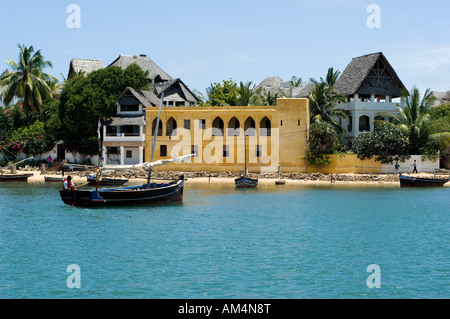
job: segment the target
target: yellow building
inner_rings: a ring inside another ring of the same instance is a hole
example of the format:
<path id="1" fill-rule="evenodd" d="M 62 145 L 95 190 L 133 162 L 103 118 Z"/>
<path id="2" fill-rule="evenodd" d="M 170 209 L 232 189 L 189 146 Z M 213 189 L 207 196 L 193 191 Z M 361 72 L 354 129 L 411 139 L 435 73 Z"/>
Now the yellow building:
<path id="1" fill-rule="evenodd" d="M 225 171 L 236 172 L 243 171 L 246 157 L 248 171 L 257 173 L 276 172 L 280 162 L 281 172 L 302 172 L 306 171 L 305 162 L 299 158 L 305 155 L 306 139 L 306 133 L 309 128 L 309 100 L 302 98 L 289 99 L 283 98 L 277 100 L 277 106 L 183 107 L 164 107 L 161 112 L 159 127 L 154 160 L 171 158 L 177 156 L 192 154 L 197 154 L 186 164 L 173 164 L 162 166 L 160 170 L 203 171 Z M 150 160 L 154 133 L 158 114 L 158 107 L 146 107 L 145 112 L 145 159 Z"/>

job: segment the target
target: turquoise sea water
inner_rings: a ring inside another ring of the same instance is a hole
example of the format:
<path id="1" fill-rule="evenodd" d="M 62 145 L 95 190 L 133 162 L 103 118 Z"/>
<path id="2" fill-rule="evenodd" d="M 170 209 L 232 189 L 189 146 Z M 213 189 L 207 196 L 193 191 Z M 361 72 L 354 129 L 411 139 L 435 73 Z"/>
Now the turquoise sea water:
<path id="1" fill-rule="evenodd" d="M 286 299 L 317 298 L 450 298 L 449 226 L 450 188 L 424 189 L 401 189 L 397 187 L 364 187 L 260 186 L 258 190 L 237 190 L 231 185 L 194 185 L 187 181 L 183 205 L 125 208 L 85 209 L 66 206 L 59 199 L 59 184 L 0 183 L 0 298 L 147 298 L 154 299 L 251 298 Z M 366 282 L 371 273 L 366 268 L 374 263 L 380 267 L 380 288 L 369 289 Z M 67 280 L 72 273 L 67 271 L 67 267 L 74 264 L 79 266 L 81 288 L 68 289 Z"/>

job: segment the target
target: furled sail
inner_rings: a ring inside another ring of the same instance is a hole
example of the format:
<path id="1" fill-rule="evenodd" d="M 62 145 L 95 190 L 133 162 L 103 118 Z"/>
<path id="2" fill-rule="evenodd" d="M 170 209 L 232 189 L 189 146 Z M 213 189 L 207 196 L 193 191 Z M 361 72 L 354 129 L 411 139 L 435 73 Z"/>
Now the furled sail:
<path id="1" fill-rule="evenodd" d="M 189 154 L 191 155 L 186 155 L 178 157 L 173 156 L 172 159 L 164 159 L 149 163 L 148 162 L 140 164 L 134 165 L 108 165 L 103 169 L 108 170 L 134 170 L 132 169 L 139 170 L 147 170 L 151 168 L 168 164 L 173 163 L 187 163 L 187 161 L 192 157 L 196 155 L 194 154 Z"/>

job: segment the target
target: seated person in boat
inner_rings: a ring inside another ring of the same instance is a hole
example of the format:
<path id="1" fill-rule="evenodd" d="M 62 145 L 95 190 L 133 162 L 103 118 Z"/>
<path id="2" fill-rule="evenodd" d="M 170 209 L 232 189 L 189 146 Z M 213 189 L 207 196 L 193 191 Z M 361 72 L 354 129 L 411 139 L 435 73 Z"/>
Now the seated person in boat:
<path id="1" fill-rule="evenodd" d="M 64 190 L 76 190 L 75 185 L 72 180 L 72 177 L 70 176 L 68 176 L 66 180 L 65 180 L 63 184 Z"/>

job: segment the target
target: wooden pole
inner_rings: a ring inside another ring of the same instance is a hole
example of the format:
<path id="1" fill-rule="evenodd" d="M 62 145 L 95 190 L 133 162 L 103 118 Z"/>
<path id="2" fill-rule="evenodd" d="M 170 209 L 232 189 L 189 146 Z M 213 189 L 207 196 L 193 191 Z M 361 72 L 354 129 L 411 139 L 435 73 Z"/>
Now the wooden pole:
<path id="1" fill-rule="evenodd" d="M 162 106 L 163 104 L 164 94 L 163 92 L 161 97 L 160 104 L 160 105 L 157 118 L 154 134 L 152 147 L 151 160 L 151 164 L 154 160 L 155 149 L 156 147 L 157 136 L 159 128 L 159 124 Z M 147 188 L 151 187 L 150 186 L 150 183 L 152 171 L 152 167 L 149 168 L 149 169 L 147 181 Z"/>

